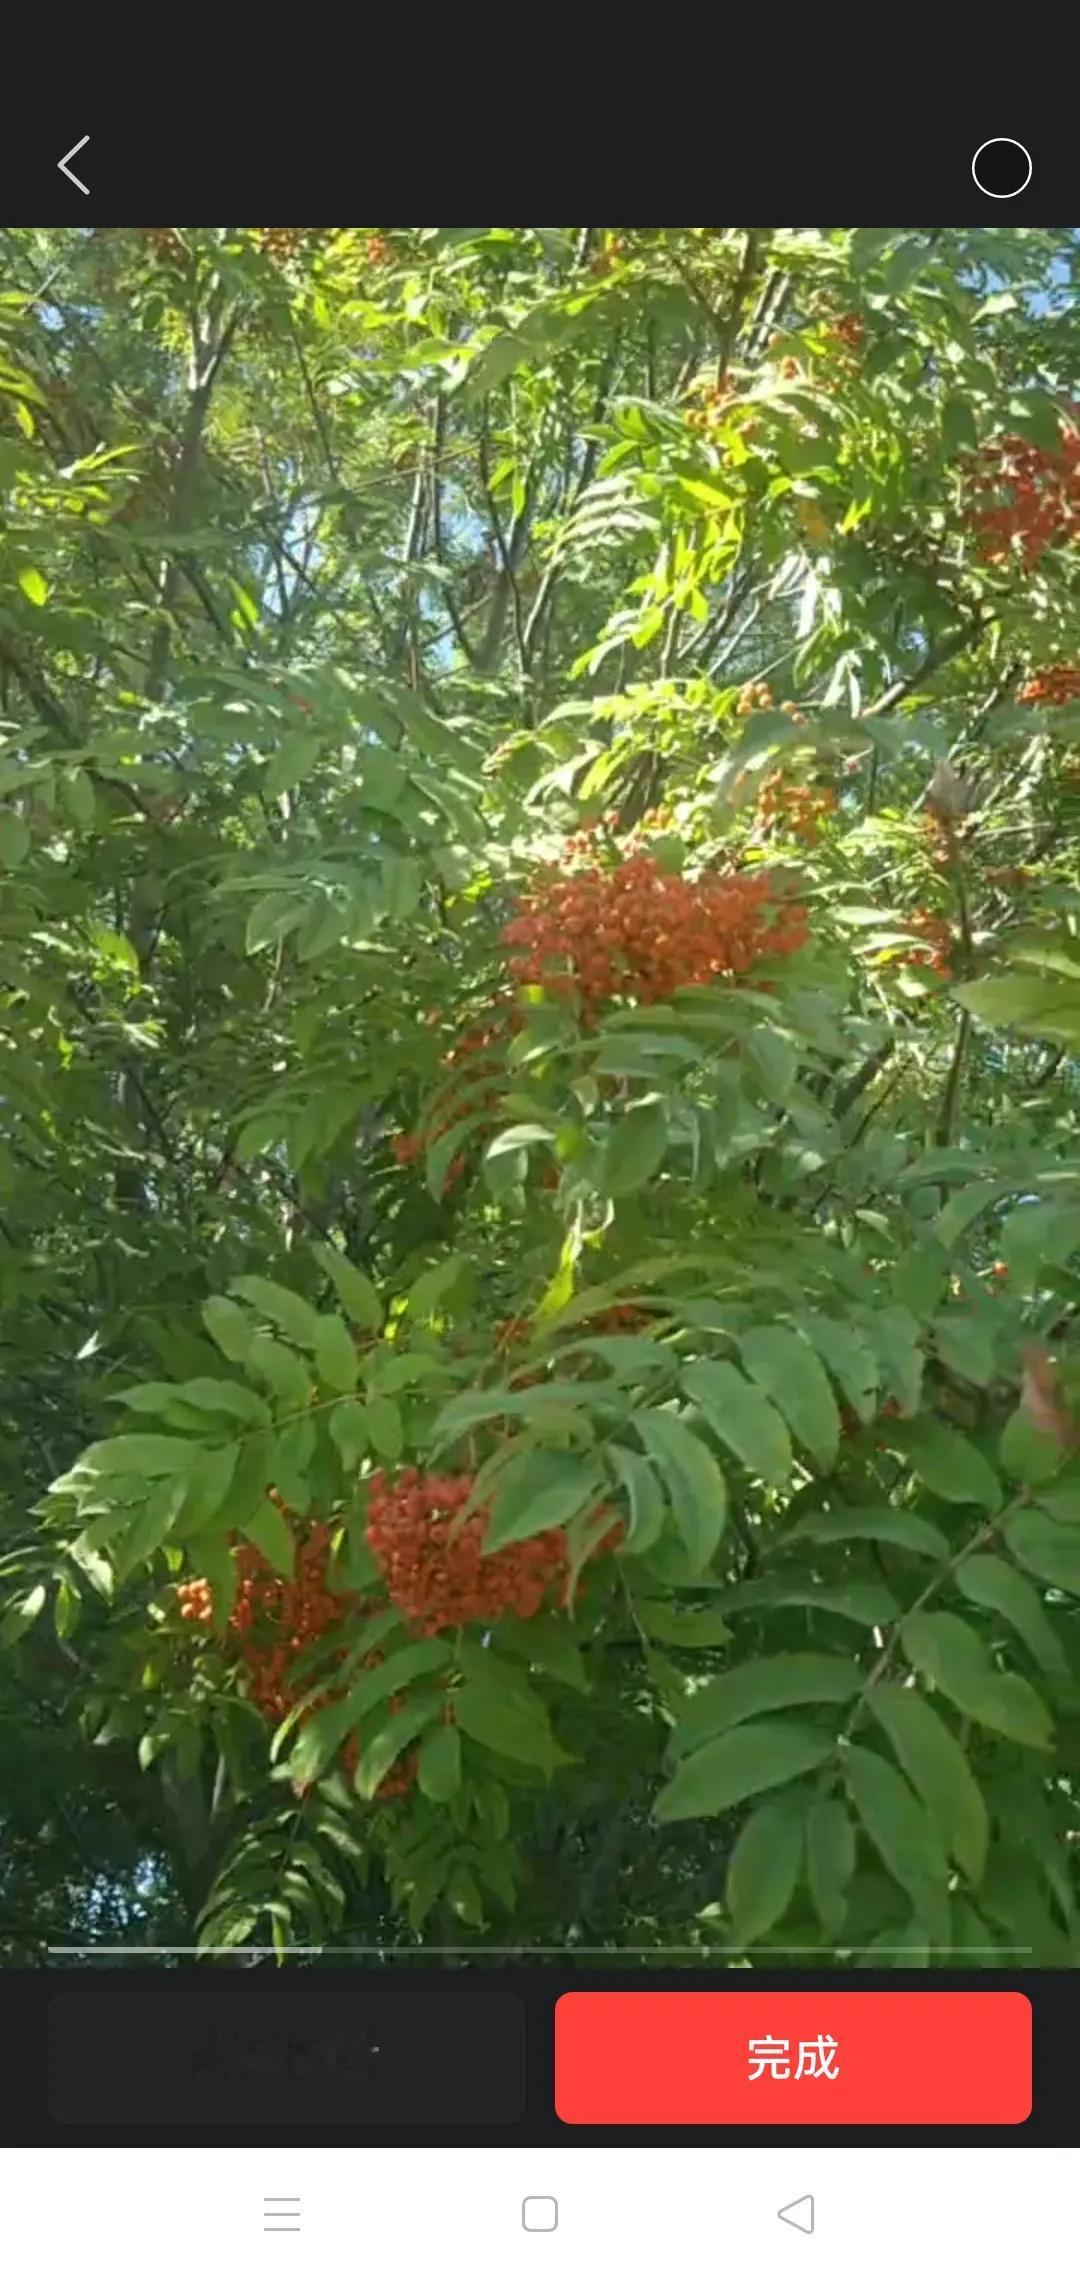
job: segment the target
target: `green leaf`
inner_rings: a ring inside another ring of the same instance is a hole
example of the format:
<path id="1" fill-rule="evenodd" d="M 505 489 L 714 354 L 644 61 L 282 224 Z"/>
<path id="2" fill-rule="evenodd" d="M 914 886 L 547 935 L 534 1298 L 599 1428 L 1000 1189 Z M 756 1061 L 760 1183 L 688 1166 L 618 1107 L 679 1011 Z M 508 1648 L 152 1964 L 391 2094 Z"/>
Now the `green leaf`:
<path id="1" fill-rule="evenodd" d="M 309 914 L 309 903 L 304 897 L 293 893 L 274 891 L 259 898 L 250 911 L 245 932 L 245 950 L 252 955 L 269 946 L 280 944 L 288 934 L 303 925 Z"/>
<path id="2" fill-rule="evenodd" d="M 981 1638 L 960 1617 L 947 1613 L 917 1613 L 906 1618 L 901 1627 L 902 1646 L 913 1668 L 932 1681 L 964 1714 L 1022 1744 L 1039 1749 L 1049 1749 L 1053 1727 L 1046 1706 L 1025 1679 L 997 1671 Z"/>
<path id="3" fill-rule="evenodd" d="M 143 1508 L 112 1550 L 111 1556 L 116 1583 L 121 1583 L 139 1567 L 152 1561 L 154 1555 L 170 1537 L 184 1501 L 185 1488 L 182 1480 L 165 1480 L 149 1495 Z"/>
<path id="4" fill-rule="evenodd" d="M 866 1423 L 873 1416 L 879 1373 L 876 1357 L 863 1337 L 850 1325 L 819 1313 L 806 1313 L 796 1317 L 796 1327 L 816 1349 L 858 1417 Z"/>
<path id="5" fill-rule="evenodd" d="M 13 1644 L 30 1629 L 45 1606 L 47 1594 L 46 1584 L 40 1582 L 18 1599 L 9 1605 L 0 1624 L 0 1647 L 7 1647 Z"/>
<path id="6" fill-rule="evenodd" d="M 40 608 L 46 606 L 51 588 L 42 573 L 36 567 L 26 567 L 18 574 L 18 584 L 25 597 L 36 607 Z"/>
<path id="7" fill-rule="evenodd" d="M 710 1565 L 720 1542 L 727 1522 L 727 1494 L 723 1476 L 709 1450 L 680 1419 L 666 1412 L 644 1411 L 635 1414 L 635 1425 L 647 1452 L 663 1478 L 677 1528 L 695 1572 L 702 1572 Z"/>
<path id="8" fill-rule="evenodd" d="M 949 1251 L 973 1223 L 994 1203 L 1009 1191 L 1008 1183 L 995 1179 L 977 1180 L 969 1179 L 944 1205 L 934 1224 L 934 1233 L 941 1246 Z"/>
<path id="9" fill-rule="evenodd" d="M 249 1313 L 225 1297 L 214 1295 L 202 1307 L 202 1318 L 209 1333 L 226 1357 L 234 1363 L 243 1363 L 246 1359 L 258 1326 Z"/>
<path id="10" fill-rule="evenodd" d="M 274 1467 L 276 1486 L 287 1501 L 301 1510 L 306 1509 L 311 1499 L 310 1469 L 316 1454 L 317 1438 L 314 1419 L 306 1414 L 285 1424 L 274 1440 Z"/>
<path id="11" fill-rule="evenodd" d="M 397 1403 L 383 1394 L 373 1394 L 367 1400 L 364 1410 L 364 1420 L 369 1440 L 376 1454 L 386 1463 L 395 1464 L 400 1460 L 404 1447 L 404 1428 L 400 1409 Z"/>
<path id="12" fill-rule="evenodd" d="M 803 1796 L 783 1796 L 758 1806 L 742 1829 L 731 1856 L 726 1883 L 726 1899 L 736 1940 L 748 1947 L 761 1938 L 786 1913 L 798 1883 L 802 1864 L 807 1802 Z"/>
<path id="13" fill-rule="evenodd" d="M 291 1579 L 295 1570 L 295 1538 L 287 1520 L 277 1506 L 265 1497 L 256 1510 L 245 1519 L 241 1532 L 263 1555 L 275 1573 Z"/>
<path id="14" fill-rule="evenodd" d="M 728 1644 L 733 1636 L 724 1618 L 715 1609 L 685 1610 L 668 1602 L 638 1599 L 634 1604 L 638 1620 L 650 1639 L 655 1639 L 684 1650 Z"/>
<path id="15" fill-rule="evenodd" d="M 860 1320 L 860 1329 L 877 1354 L 885 1385 L 905 1416 L 911 1416 L 919 1406 L 924 1359 L 919 1346 L 919 1323 L 905 1306 L 897 1305 L 867 1312 Z"/>
<path id="16" fill-rule="evenodd" d="M 1045 1268 L 1056 1265 L 1066 1266 L 1080 1246 L 1080 1207 L 1026 1202 L 1011 1212 L 1002 1227 L 999 1242 L 1000 1257 L 1009 1268 L 1018 1295 L 1029 1296 L 1045 1279 Z"/>
<path id="17" fill-rule="evenodd" d="M 853 275 L 859 276 L 874 266 L 884 248 L 899 234 L 895 229 L 875 228 L 860 228 L 853 232 L 851 251 L 851 267 Z"/>
<path id="18" fill-rule="evenodd" d="M 910 1895 L 918 1914 L 930 1924 L 940 1926 L 947 1918 L 948 1863 L 944 1849 L 930 1818 L 901 1774 L 879 1754 L 852 1744 L 843 1753 L 845 1782 L 857 1815 L 890 1875 Z"/>
<path id="19" fill-rule="evenodd" d="M 553 1128 L 533 1123 L 523 1123 L 503 1130 L 495 1136 L 485 1152 L 488 1162 L 508 1153 L 515 1153 L 536 1144 L 551 1145 L 555 1137 Z"/>
<path id="20" fill-rule="evenodd" d="M 28 825 L 20 814 L 9 808 L 0 808 L 0 866 L 10 871 L 19 867 L 30 850 L 31 837 Z"/>
<path id="21" fill-rule="evenodd" d="M 844 1804 L 835 1799 L 821 1799 L 812 1805 L 806 1821 L 806 1864 L 808 1885 L 815 1912 L 826 1936 L 835 1938 L 844 1922 L 848 1905 L 848 1889 L 856 1867 L 856 1840 L 854 1827 Z"/>
<path id="22" fill-rule="evenodd" d="M 934 1341 L 940 1361 L 956 1376 L 979 1387 L 986 1387 L 994 1377 L 996 1358 L 996 1324 L 991 1320 L 967 1312 L 951 1311 L 937 1318 L 933 1326 Z"/>
<path id="23" fill-rule="evenodd" d="M 185 1491 L 182 1517 L 183 1533 L 187 1536 L 207 1528 L 218 1520 L 233 1484 L 243 1444 L 235 1441 L 225 1445 L 196 1448 Z M 267 1437 L 262 1435 L 253 1437 L 261 1441 Z"/>
<path id="24" fill-rule="evenodd" d="M 414 1679 L 446 1667 L 452 1653 L 445 1640 L 423 1640 L 392 1653 L 376 1668 L 367 1672 L 344 1699 L 316 1712 L 304 1728 L 282 1771 L 291 1784 L 305 1786 L 316 1780 L 335 1755 L 348 1733 L 378 1704 L 403 1691 Z"/>
<path id="25" fill-rule="evenodd" d="M 663 1490 L 653 1469 L 646 1458 L 613 1442 L 607 1449 L 609 1462 L 619 1484 L 627 1493 L 630 1516 L 630 1523 L 623 1549 L 638 1557 L 650 1550 L 662 1535 L 666 1507 Z"/>
<path id="26" fill-rule="evenodd" d="M 54 1611 L 54 1623 L 57 1637 L 64 1640 L 71 1635 L 77 1626 L 82 1609 L 81 1595 L 66 1577 L 62 1576 L 58 1580 Z"/>
<path id="27" fill-rule="evenodd" d="M 312 1351 L 316 1348 L 321 1334 L 321 1326 L 326 1318 L 297 1293 L 267 1278 L 259 1276 L 242 1276 L 234 1278 L 230 1286 L 236 1295 L 278 1327 L 299 1347 Z"/>
<path id="28" fill-rule="evenodd" d="M 1073 1460 L 1063 1469 L 1055 1467 L 1056 1477 L 1053 1484 L 1041 1483 L 1038 1501 L 1040 1512 L 1063 1524 L 1075 1524 L 1080 1517 L 1080 1463 Z"/>
<path id="29" fill-rule="evenodd" d="M 344 1311 L 350 1321 L 363 1331 L 378 1332 L 382 1326 L 383 1310 L 375 1287 L 366 1274 L 330 1245 L 321 1243 L 314 1246 L 314 1255 L 331 1280 Z"/>
<path id="30" fill-rule="evenodd" d="M 719 1733 L 760 1715 L 794 1705 L 822 1702 L 836 1704 L 851 1700 L 864 1682 L 864 1673 L 853 1659 L 808 1652 L 790 1652 L 745 1661 L 695 1687 L 682 1708 L 673 1734 L 674 1747 L 681 1752 L 692 1750 Z"/>
<path id="31" fill-rule="evenodd" d="M 66 771 L 59 780 L 59 790 L 62 803 L 71 819 L 79 827 L 88 831 L 93 828 L 97 810 L 93 784 L 87 770 L 74 768 Z M 139 963 L 136 957 L 136 972 Z"/>
<path id="32" fill-rule="evenodd" d="M 828 1470 L 835 1464 L 839 1448 L 840 1424 L 838 1409 L 824 1369 L 814 1350 L 792 1330 L 781 1325 L 756 1327 L 742 1334 L 740 1344 L 744 1365 L 782 1413 L 796 1438 L 803 1443 L 821 1466 Z"/>
<path id="33" fill-rule="evenodd" d="M 536 1695 L 529 1700 L 494 1676 L 469 1678 L 451 1697 L 454 1719 L 461 1732 L 504 1757 L 552 1771 L 566 1757 L 555 1742 L 544 1705 Z"/>
<path id="34" fill-rule="evenodd" d="M 888 1283 L 897 1302 L 921 1323 L 928 1322 L 938 1310 L 946 1289 L 949 1261 L 943 1241 L 928 1237 L 906 1249 L 891 1271 Z M 941 1216 L 944 1221 L 950 1207 L 946 1206 Z"/>
<path id="35" fill-rule="evenodd" d="M 724 1594 L 723 1604 L 726 1610 L 741 1612 L 762 1607 L 792 1607 L 804 1612 L 815 1609 L 836 1614 L 865 1628 L 878 1629 L 896 1620 L 899 1611 L 894 1595 L 884 1584 L 856 1582 L 825 1586 L 799 1581 L 786 1582 L 780 1577 L 765 1577 L 739 1585 Z"/>
<path id="36" fill-rule="evenodd" d="M 804 1539 L 825 1543 L 862 1540 L 890 1543 L 936 1561 L 948 1560 L 951 1548 L 947 1538 L 935 1524 L 912 1512 L 890 1508 L 864 1511 L 857 1508 L 846 1508 L 830 1514 L 814 1515 L 799 1520 L 792 1540 L 795 1544 Z"/>
<path id="37" fill-rule="evenodd" d="M 441 1716 L 443 1699 L 439 1694 L 429 1693 L 393 1712 L 362 1749 L 357 1766 L 354 1784 L 357 1794 L 369 1801 L 374 1798 L 386 1776 L 407 1748 Z"/>
<path id="38" fill-rule="evenodd" d="M 942 1843 L 973 1885 L 980 1882 L 985 1868 L 989 1838 L 989 1819 L 984 1801 L 959 1742 L 920 1693 L 913 1688 L 892 1684 L 871 1688 L 868 1705 L 888 1737 L 903 1770 L 924 1805 Z"/>
<path id="39" fill-rule="evenodd" d="M 359 1401 L 337 1403 L 330 1413 L 329 1428 L 330 1436 L 338 1450 L 345 1470 L 353 1472 L 369 1446 L 369 1438 L 365 1407 Z"/>
<path id="40" fill-rule="evenodd" d="M 128 937 L 118 930 L 96 925 L 91 931 L 95 951 L 104 964 L 137 977 L 140 971 L 139 953 Z"/>
<path id="41" fill-rule="evenodd" d="M 220 1416 L 240 1422 L 268 1427 L 272 1421 L 266 1404 L 249 1388 L 228 1380 L 199 1378 L 185 1381 L 171 1389 L 174 1399 L 209 1418 Z M 149 1387 L 135 1388 L 121 1397 L 137 1408 L 143 1405 L 140 1397 L 158 1389 Z"/>
<path id="42" fill-rule="evenodd" d="M 269 1330 L 259 1328 L 253 1335 L 249 1327 L 247 1334 L 246 1366 L 249 1372 L 261 1378 L 270 1386 L 280 1413 L 287 1417 L 307 1408 L 314 1390 L 310 1376 L 293 1349 L 282 1342 Z"/>
<path id="43" fill-rule="evenodd" d="M 460 1791 L 462 1776 L 462 1757 L 460 1735 L 456 1726 L 441 1724 L 426 1736 L 419 1754 L 417 1776 L 420 1792 L 435 1804 L 445 1803 Z"/>
<path id="44" fill-rule="evenodd" d="M 782 1106 L 789 1099 L 798 1071 L 798 1055 L 791 1041 L 772 1028 L 762 1026 L 751 1031 L 746 1041 L 746 1051 L 765 1098 Z"/>
<path id="45" fill-rule="evenodd" d="M 952 459 L 962 452 L 975 449 L 978 441 L 977 429 L 970 405 L 965 397 L 952 393 L 946 397 L 942 414 L 942 432 L 945 454 L 948 459 Z"/>
<path id="46" fill-rule="evenodd" d="M 322 1318 L 313 1349 L 315 1367 L 322 1384 L 339 1393 L 350 1393 L 355 1387 L 359 1368 L 358 1357 L 348 1330 L 339 1316 L 329 1315 Z"/>
<path id="47" fill-rule="evenodd" d="M 196 1442 L 161 1436 L 129 1434 L 91 1446 L 80 1458 L 78 1468 L 97 1475 L 128 1475 L 141 1478 L 153 1478 L 176 1473 L 190 1473 L 207 1453 Z"/>
<path id="48" fill-rule="evenodd" d="M 755 1384 L 750 1383 L 731 1363 L 718 1361 L 694 1361 L 682 1373 L 682 1386 L 688 1398 L 694 1402 L 712 1431 L 729 1447 L 749 1472 L 773 1488 L 784 1489 L 790 1480 L 793 1459 L 788 1431 L 780 1415 Z"/>
<path id="49" fill-rule="evenodd" d="M 1021 1513 L 1006 1526 L 1005 1533 L 1009 1548 L 1021 1565 L 1041 1580 L 1080 1598 L 1080 1531 L 1060 1524 L 1042 1510 L 1030 1510 Z"/>
<path id="50" fill-rule="evenodd" d="M 1015 1028 L 1024 1033 L 1075 1047 L 1080 1043 L 1080 986 L 1058 976 L 1017 973 L 996 976 L 954 987 L 951 995 L 969 1012 L 989 1025 Z"/>
<path id="51" fill-rule="evenodd" d="M 965 1597 L 975 1604 L 1000 1614 L 1021 1637 L 1038 1663 L 1045 1669 L 1063 1677 L 1068 1676 L 1068 1665 L 1064 1652 L 1037 1593 L 1022 1575 L 1006 1561 L 991 1555 L 975 1555 L 962 1562 L 956 1571 L 956 1582 Z"/>
<path id="52" fill-rule="evenodd" d="M 589 1692 L 589 1682 L 580 1648 L 575 1640 L 570 1622 L 562 1615 L 536 1617 L 518 1622 L 511 1618 L 501 1620 L 499 1626 L 499 1645 L 509 1653 L 520 1656 L 531 1666 L 580 1693 Z"/>
<path id="53" fill-rule="evenodd" d="M 597 1501 L 604 1481 L 599 1464 L 573 1454 L 546 1450 L 532 1450 L 512 1461 L 501 1477 L 484 1540 L 484 1551 L 490 1554 L 510 1544 L 527 1541 L 548 1530 L 563 1527 L 580 1512 Z"/>
<path id="54" fill-rule="evenodd" d="M 762 1720 L 758 1723 L 741 1725 L 709 1742 L 686 1758 L 659 1794 L 654 1805 L 654 1818 L 663 1823 L 724 1813 L 747 1798 L 811 1772 L 834 1753 L 836 1739 L 791 1722 Z"/>
<path id="55" fill-rule="evenodd" d="M 899 1427 L 882 1426 L 882 1436 L 910 1458 L 915 1473 L 927 1489 L 947 1502 L 974 1504 L 993 1514 L 1001 1508 L 1003 1497 L 1001 1482 L 985 1457 L 962 1434 L 934 1418 L 922 1417 Z"/>
<path id="56" fill-rule="evenodd" d="M 422 1273 L 406 1293 L 404 1309 L 416 1323 L 432 1319 L 439 1310 L 441 1304 L 452 1295 L 456 1297 L 459 1285 L 469 1276 L 469 1262 L 461 1254 L 455 1254 Z"/>
<path id="57" fill-rule="evenodd" d="M 664 1103 L 655 1101 L 626 1111 L 615 1126 L 604 1151 L 601 1184 L 605 1193 L 615 1197 L 628 1194 L 643 1186 L 657 1171 L 666 1153 L 668 1141 L 667 1119 Z"/>
<path id="58" fill-rule="evenodd" d="M 998 1457 L 1003 1468 L 1013 1479 L 1035 1487 L 1043 1487 L 1059 1473 L 1063 1464 L 1064 1452 L 1054 1436 L 1041 1430 L 1024 1406 L 1018 1406 L 1003 1428 L 998 1445 Z"/>
<path id="59" fill-rule="evenodd" d="M 908 289 L 933 258 L 934 247 L 909 240 L 898 248 L 883 264 L 880 279 L 880 289 L 889 296 L 898 297 Z"/>

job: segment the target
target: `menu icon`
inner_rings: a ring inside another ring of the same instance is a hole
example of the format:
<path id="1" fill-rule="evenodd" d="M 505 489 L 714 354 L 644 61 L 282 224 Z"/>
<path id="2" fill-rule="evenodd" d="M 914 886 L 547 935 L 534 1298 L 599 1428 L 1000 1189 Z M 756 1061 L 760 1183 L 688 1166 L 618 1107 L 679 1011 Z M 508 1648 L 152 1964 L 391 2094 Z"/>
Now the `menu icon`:
<path id="1" fill-rule="evenodd" d="M 299 2232 L 301 2228 L 301 2200 L 298 2196 L 263 2196 L 263 2233 Z"/>

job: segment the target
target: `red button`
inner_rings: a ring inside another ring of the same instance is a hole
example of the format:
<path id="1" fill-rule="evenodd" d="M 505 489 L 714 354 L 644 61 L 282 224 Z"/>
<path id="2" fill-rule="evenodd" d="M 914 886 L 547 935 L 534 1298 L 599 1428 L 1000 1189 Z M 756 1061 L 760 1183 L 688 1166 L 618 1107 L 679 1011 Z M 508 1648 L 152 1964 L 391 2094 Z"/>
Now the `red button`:
<path id="1" fill-rule="evenodd" d="M 555 2013 L 555 2104 L 561 2121 L 579 2125 L 871 2124 L 1016 2125 L 1029 2118 L 1032 2101 L 1032 2018 L 1030 2000 L 1019 1992 L 897 1993 L 579 1992 L 560 1997 Z"/>

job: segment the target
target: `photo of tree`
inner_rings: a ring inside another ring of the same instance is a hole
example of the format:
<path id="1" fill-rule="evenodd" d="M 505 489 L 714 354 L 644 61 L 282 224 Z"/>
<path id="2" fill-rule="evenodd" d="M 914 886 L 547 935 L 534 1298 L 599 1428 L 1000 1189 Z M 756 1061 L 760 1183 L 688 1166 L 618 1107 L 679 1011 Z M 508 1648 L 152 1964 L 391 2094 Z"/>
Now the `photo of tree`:
<path id="1" fill-rule="evenodd" d="M 1077 1960 L 1080 1668 L 1080 239 L 1070 229 L 91 229 L 0 232 L 0 1960 L 325 1958 L 618 1957 L 716 1966 L 1061 1967 Z"/>

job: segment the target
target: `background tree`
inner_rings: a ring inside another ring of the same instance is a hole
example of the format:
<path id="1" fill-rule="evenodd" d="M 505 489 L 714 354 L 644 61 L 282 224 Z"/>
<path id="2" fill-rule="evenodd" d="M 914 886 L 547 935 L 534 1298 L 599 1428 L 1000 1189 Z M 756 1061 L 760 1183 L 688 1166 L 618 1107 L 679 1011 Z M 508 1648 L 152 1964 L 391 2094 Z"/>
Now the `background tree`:
<path id="1" fill-rule="evenodd" d="M 4 1934 L 15 1957 L 80 1940 L 598 1945 L 1057 1964 L 1073 1957 L 1080 1464 L 1077 1454 L 1077 817 L 1080 336 L 1072 233 L 1023 231 L 297 231 L 7 232 L 2 242 L 0 747 L 0 1284 L 7 1391 L 2 1427 Z"/>

